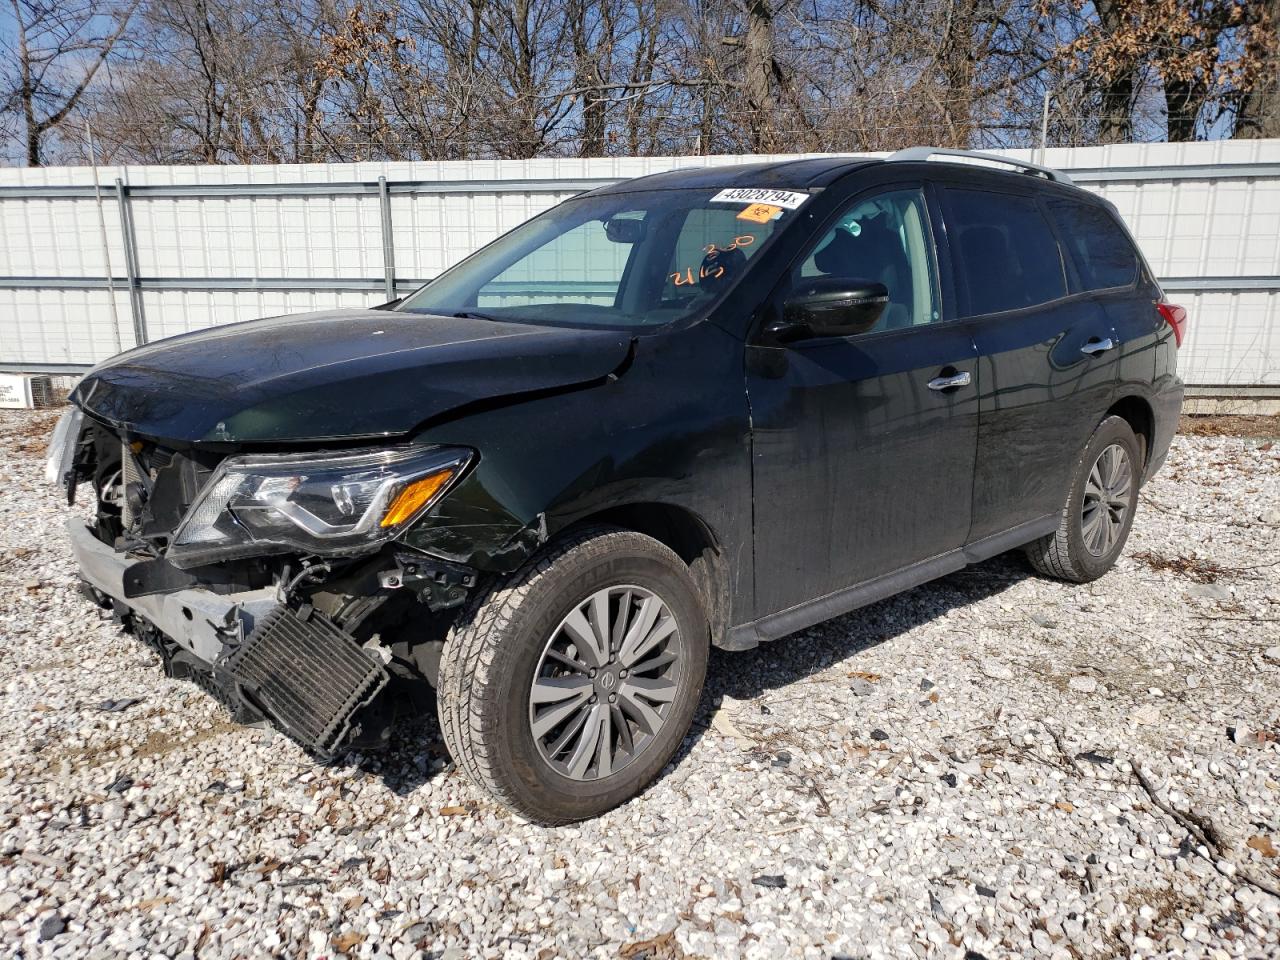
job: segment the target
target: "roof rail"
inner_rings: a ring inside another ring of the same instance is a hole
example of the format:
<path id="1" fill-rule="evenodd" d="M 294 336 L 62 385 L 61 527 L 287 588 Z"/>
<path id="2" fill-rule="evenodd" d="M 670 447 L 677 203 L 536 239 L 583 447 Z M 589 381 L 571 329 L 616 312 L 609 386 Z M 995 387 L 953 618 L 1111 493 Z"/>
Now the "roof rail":
<path id="1" fill-rule="evenodd" d="M 1020 168 L 1028 174 L 1041 176 L 1052 181 L 1067 184 L 1073 183 L 1070 177 L 1061 171 L 1043 166 L 998 155 L 984 152 L 922 146 L 898 150 L 885 159 L 890 162 L 913 161 L 924 161 L 934 156 L 955 157 L 986 161 Z"/>

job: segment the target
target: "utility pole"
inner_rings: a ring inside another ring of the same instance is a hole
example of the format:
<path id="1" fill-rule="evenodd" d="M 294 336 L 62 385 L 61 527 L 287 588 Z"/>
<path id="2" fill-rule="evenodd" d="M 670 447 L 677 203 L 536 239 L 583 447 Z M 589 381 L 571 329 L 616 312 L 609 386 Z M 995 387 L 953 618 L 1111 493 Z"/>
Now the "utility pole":
<path id="1" fill-rule="evenodd" d="M 1045 165 L 1045 156 L 1049 115 L 1050 101 L 1052 95 L 1050 91 L 1046 91 L 1044 95 L 1039 144 L 1039 153 L 1038 162 L 1041 166 Z"/>
<path id="2" fill-rule="evenodd" d="M 85 132 L 92 172 L 102 248 L 106 272 L 107 288 L 112 319 L 115 353 L 119 353 L 122 348 L 119 320 L 111 259 L 96 157 L 96 151 L 90 124 L 86 117 L 85 124 Z"/>

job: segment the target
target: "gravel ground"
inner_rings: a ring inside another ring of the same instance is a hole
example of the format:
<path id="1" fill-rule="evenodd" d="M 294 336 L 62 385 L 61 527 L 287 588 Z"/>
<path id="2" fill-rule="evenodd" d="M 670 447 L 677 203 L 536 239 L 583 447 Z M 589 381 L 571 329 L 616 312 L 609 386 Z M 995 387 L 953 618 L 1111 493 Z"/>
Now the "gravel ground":
<path id="1" fill-rule="evenodd" d="M 61 524 L 66 511 L 42 484 L 39 454 L 48 419 L 3 412 L 0 443 L 13 453 L 0 464 L 0 743 L 0 944 L 13 956 L 468 956 L 943 957 L 1280 956 L 1280 442 L 1224 437 L 1178 438 L 1167 467 L 1148 488 L 1125 556 L 1111 575 L 1086 588 L 1037 579 L 1017 557 L 1003 557 L 751 653 L 714 655 L 701 715 L 680 756 L 648 794 L 594 822 L 557 830 L 533 827 L 494 807 L 449 766 L 433 719 L 401 733 L 393 753 L 318 766 L 279 735 L 234 727 L 195 687 L 159 676 L 156 658 L 78 598 Z"/>

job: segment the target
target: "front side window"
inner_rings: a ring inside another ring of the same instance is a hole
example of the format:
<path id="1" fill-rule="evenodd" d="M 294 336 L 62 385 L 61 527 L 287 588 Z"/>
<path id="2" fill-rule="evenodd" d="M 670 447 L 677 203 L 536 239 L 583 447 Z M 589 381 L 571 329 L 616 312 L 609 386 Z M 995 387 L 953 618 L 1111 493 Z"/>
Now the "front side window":
<path id="1" fill-rule="evenodd" d="M 1108 211 L 1100 206 L 1068 200 L 1053 199 L 1047 205 L 1066 246 L 1070 249 L 1086 290 L 1099 290 L 1132 285 L 1136 277 L 1138 261 L 1131 242 L 1126 234 Z"/>
<path id="2" fill-rule="evenodd" d="M 855 201 L 817 242 L 793 273 L 792 286 L 798 288 L 809 280 L 826 277 L 884 283 L 890 300 L 875 326 L 868 333 L 912 327 L 939 321 L 937 283 L 924 195 L 919 189 L 894 190 Z"/>
<path id="3" fill-rule="evenodd" d="M 1061 256 L 1054 233 L 1033 198 L 980 190 L 947 188 L 948 235 L 956 266 L 956 273 L 969 316 L 1020 309 L 1046 303 L 1066 295 L 1066 282 Z"/>
<path id="4" fill-rule="evenodd" d="M 499 320 L 576 326 L 620 328 L 660 325 L 709 311 L 778 233 L 796 217 L 807 196 L 794 191 L 775 191 L 777 202 L 736 196 L 742 191 L 679 189 L 589 196 L 569 200 L 508 233 L 407 298 L 397 310 L 438 315 L 477 313 Z"/>

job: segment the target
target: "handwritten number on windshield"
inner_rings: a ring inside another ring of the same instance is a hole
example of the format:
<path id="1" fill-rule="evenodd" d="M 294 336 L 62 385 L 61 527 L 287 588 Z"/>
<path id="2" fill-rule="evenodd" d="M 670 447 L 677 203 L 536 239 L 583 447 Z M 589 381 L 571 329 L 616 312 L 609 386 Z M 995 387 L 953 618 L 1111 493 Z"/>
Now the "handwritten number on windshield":
<path id="1" fill-rule="evenodd" d="M 703 248 L 706 255 L 695 276 L 695 268 L 689 267 L 671 274 L 670 278 L 676 287 L 694 285 L 702 279 L 710 278 L 718 279 L 724 276 L 726 271 L 724 266 L 715 262 L 720 253 L 726 253 L 753 244 L 756 239 L 754 235 L 745 234 L 734 237 L 730 243 L 722 247 L 714 243 L 708 244 Z"/>

